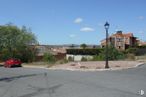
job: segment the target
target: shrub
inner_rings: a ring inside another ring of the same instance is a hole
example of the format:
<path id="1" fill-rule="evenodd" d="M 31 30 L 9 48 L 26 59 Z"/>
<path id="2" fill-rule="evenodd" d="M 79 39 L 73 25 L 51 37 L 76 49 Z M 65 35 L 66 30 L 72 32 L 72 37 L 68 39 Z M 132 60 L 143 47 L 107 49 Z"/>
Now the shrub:
<path id="1" fill-rule="evenodd" d="M 111 60 L 118 60 L 126 58 L 125 57 L 124 53 L 120 51 L 119 51 L 115 48 L 111 46 L 108 48 L 108 59 Z M 97 55 L 93 56 L 93 61 L 101 61 L 105 60 L 106 56 L 105 57 L 106 53 L 106 48 L 105 48 L 101 51 L 102 52 Z"/>
<path id="2" fill-rule="evenodd" d="M 85 57 L 83 57 L 82 56 L 81 61 L 87 61 L 89 60 Z"/>
<path id="3" fill-rule="evenodd" d="M 74 61 L 74 58 L 70 56 L 68 57 L 68 61 Z"/>
<path id="4" fill-rule="evenodd" d="M 136 53 L 138 49 L 136 48 L 128 48 L 126 51 L 126 53 L 136 54 Z"/>
<path id="5" fill-rule="evenodd" d="M 122 51 L 118 51 L 115 47 L 111 46 L 110 46 L 108 50 L 108 54 L 109 60 L 118 60 L 126 58 L 125 57 L 124 53 Z"/>
<path id="6" fill-rule="evenodd" d="M 60 63 L 58 64 L 63 64 L 68 62 L 68 60 L 64 58 L 64 59 L 57 61 Z"/>
<path id="7" fill-rule="evenodd" d="M 92 61 L 101 61 L 105 60 L 104 56 L 100 54 L 98 55 L 94 55 Z"/>
<path id="8" fill-rule="evenodd" d="M 139 48 L 146 48 L 146 45 L 142 45 L 144 46 L 136 46 Z"/>
<path id="9" fill-rule="evenodd" d="M 127 60 L 135 60 L 135 55 L 133 54 L 127 54 L 126 57 Z"/>
<path id="10" fill-rule="evenodd" d="M 52 64 L 56 62 L 56 58 L 51 54 L 49 53 L 45 53 L 43 57 L 43 60 L 47 62 Z"/>

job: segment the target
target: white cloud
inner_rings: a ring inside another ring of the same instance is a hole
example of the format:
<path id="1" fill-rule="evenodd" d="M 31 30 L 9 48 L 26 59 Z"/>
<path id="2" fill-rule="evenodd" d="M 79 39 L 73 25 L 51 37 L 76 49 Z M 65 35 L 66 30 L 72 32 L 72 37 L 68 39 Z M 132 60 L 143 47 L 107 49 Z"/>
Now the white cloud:
<path id="1" fill-rule="evenodd" d="M 77 36 L 74 34 L 70 34 L 69 37 L 71 38 L 75 38 Z"/>
<path id="2" fill-rule="evenodd" d="M 78 24 L 82 22 L 84 20 L 81 18 L 76 18 L 74 21 L 74 23 Z"/>
<path id="3" fill-rule="evenodd" d="M 138 19 L 142 20 L 146 17 L 143 16 L 139 16 Z"/>
<path id="4" fill-rule="evenodd" d="M 93 32 L 95 30 L 93 28 L 89 27 L 84 27 L 79 30 L 82 32 Z"/>

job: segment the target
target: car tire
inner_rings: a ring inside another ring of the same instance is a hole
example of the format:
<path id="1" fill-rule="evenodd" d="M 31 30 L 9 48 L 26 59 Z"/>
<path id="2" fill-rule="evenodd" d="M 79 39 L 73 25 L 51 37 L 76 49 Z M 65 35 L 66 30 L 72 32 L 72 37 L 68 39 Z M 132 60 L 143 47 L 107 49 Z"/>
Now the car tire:
<path id="1" fill-rule="evenodd" d="M 17 66 L 22 67 L 22 65 L 20 64 Z"/>

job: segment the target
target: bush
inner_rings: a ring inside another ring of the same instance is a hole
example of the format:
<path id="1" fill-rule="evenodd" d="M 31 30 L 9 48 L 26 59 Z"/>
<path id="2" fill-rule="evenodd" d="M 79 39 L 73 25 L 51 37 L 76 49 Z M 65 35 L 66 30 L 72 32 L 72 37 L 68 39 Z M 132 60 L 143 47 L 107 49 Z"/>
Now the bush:
<path id="1" fill-rule="evenodd" d="M 98 55 L 94 55 L 92 61 L 101 61 L 105 60 L 104 56 L 100 54 Z"/>
<path id="2" fill-rule="evenodd" d="M 21 53 L 23 55 L 15 55 L 22 60 L 24 62 L 33 62 L 35 59 L 35 57 L 37 53 L 36 49 L 27 48 L 26 50 Z M 25 53 L 28 52 L 30 53 Z"/>
<path id="3" fill-rule="evenodd" d="M 87 61 L 89 60 L 85 57 L 83 57 L 82 56 L 81 61 Z"/>
<path id="4" fill-rule="evenodd" d="M 61 64 L 68 63 L 68 60 L 64 58 L 64 59 L 58 61 L 60 65 Z"/>
<path id="5" fill-rule="evenodd" d="M 53 64 L 56 62 L 56 58 L 51 54 L 49 53 L 45 53 L 43 57 L 43 60 L 46 62 Z"/>
<path id="6" fill-rule="evenodd" d="M 128 53 L 130 54 L 126 54 L 126 60 L 135 60 L 135 55 L 133 54 Z"/>
<path id="7" fill-rule="evenodd" d="M 118 60 L 126 58 L 125 57 L 124 53 L 122 51 L 118 51 L 115 47 L 110 46 L 108 50 L 108 54 L 109 60 Z"/>
<path id="8" fill-rule="evenodd" d="M 74 61 L 74 57 L 69 56 L 68 59 L 68 61 Z"/>
<path id="9" fill-rule="evenodd" d="M 144 46 L 136 46 L 139 48 L 145 48 L 146 50 L 146 45 L 142 45 Z"/>
<path id="10" fill-rule="evenodd" d="M 136 53 L 138 49 L 136 48 L 128 48 L 126 51 L 127 55 L 129 53 L 133 54 L 137 54 Z"/>
<path id="11" fill-rule="evenodd" d="M 133 54 L 127 54 L 126 57 L 127 60 L 135 60 L 135 55 Z"/>
<path id="12" fill-rule="evenodd" d="M 115 48 L 111 46 L 108 48 L 108 59 L 111 60 L 118 60 L 126 58 L 125 57 L 124 53 L 120 51 L 119 51 Z M 93 61 L 101 61 L 105 60 L 106 56 L 106 48 L 104 48 L 100 54 L 99 52 L 99 54 L 94 56 L 93 59 Z"/>
<path id="13" fill-rule="evenodd" d="M 0 56 L 1 61 L 4 61 L 12 57 L 12 56 L 8 51 L 7 49 L 3 49 L 0 53 L 1 53 Z"/>

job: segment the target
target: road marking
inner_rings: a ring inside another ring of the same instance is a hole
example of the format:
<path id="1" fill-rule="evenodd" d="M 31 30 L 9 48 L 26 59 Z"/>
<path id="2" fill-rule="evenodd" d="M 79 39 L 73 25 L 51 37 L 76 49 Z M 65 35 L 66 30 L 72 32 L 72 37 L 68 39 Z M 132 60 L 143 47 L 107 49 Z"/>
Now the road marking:
<path id="1" fill-rule="evenodd" d="M 144 90 L 140 90 L 139 92 L 138 90 L 138 94 L 142 96 L 143 94 L 144 96 Z"/>

